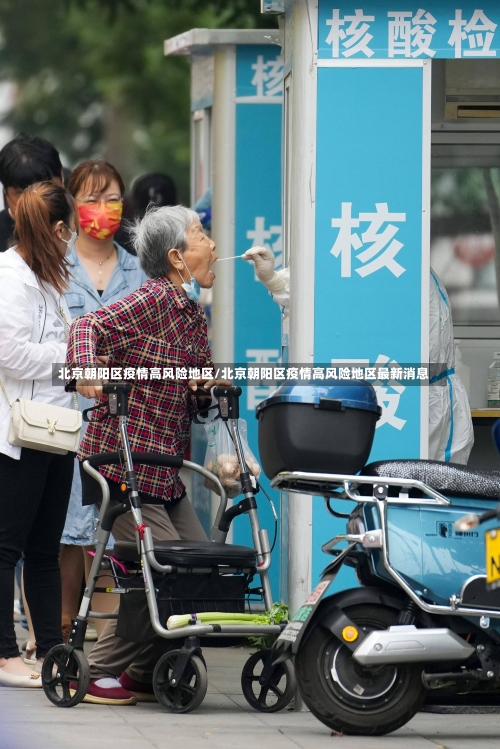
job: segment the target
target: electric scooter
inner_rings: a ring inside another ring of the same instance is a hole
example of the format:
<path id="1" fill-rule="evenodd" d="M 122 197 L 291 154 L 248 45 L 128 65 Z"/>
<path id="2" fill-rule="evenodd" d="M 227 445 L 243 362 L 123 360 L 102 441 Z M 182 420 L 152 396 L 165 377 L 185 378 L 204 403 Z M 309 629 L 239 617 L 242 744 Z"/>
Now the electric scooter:
<path id="1" fill-rule="evenodd" d="M 364 465 L 371 448 L 377 415 L 375 394 L 368 382 L 340 386 L 282 387 L 258 408 L 261 463 L 274 488 L 290 493 L 290 503 L 296 493 L 323 497 L 332 518 L 345 518 L 347 529 L 322 545 L 323 552 L 332 558 L 310 596 L 278 637 L 274 647 L 276 663 L 294 656 L 298 689 L 311 712 L 330 729 L 347 734 L 378 735 L 389 733 L 408 723 L 430 695 L 442 693 L 500 693 L 500 590 L 488 587 L 483 536 L 475 523 L 463 517 L 483 514 L 487 534 L 498 524 L 497 504 L 500 493 L 500 471 L 477 471 L 463 466 L 427 460 L 387 460 Z M 344 565 L 354 569 L 361 586 L 329 595 L 333 582 Z M 345 500 L 347 512 L 340 512 L 337 500 Z"/>

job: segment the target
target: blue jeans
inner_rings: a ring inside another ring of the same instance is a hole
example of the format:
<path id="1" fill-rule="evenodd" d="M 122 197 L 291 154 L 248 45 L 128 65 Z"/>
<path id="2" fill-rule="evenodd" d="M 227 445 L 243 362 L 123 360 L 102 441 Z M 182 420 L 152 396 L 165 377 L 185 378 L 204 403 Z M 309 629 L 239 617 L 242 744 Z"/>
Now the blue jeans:
<path id="1" fill-rule="evenodd" d="M 79 461 L 75 459 L 75 468 L 74 472 L 70 498 L 66 520 L 61 540 L 62 544 L 70 545 L 89 546 L 94 544 L 95 523 L 96 513 L 94 505 L 82 506 L 82 487 L 80 473 L 78 465 Z"/>

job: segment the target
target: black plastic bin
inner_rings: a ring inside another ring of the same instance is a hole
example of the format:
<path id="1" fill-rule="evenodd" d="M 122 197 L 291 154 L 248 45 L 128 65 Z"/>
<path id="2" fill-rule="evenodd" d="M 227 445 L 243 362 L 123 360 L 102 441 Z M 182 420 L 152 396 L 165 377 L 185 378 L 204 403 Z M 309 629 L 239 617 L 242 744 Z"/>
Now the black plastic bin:
<path id="1" fill-rule="evenodd" d="M 300 471 L 326 473 L 355 474 L 362 469 L 368 458 L 372 445 L 376 423 L 382 411 L 377 403 L 375 391 L 371 384 L 360 380 L 342 384 L 327 382 L 315 384 L 292 383 L 281 386 L 271 397 L 259 404 L 256 415 L 259 420 L 258 434 L 260 459 L 266 476 L 272 478 L 282 471 Z"/>

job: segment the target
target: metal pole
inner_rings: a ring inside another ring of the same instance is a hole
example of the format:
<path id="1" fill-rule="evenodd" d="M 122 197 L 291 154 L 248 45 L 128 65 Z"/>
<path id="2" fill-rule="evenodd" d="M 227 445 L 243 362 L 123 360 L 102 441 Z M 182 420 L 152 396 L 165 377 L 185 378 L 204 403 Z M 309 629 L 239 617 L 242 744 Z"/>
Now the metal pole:
<path id="1" fill-rule="evenodd" d="M 214 150 L 212 233 L 220 257 L 235 255 L 235 106 L 236 62 L 234 45 L 223 45 L 215 49 L 214 58 L 213 146 Z M 212 351 L 214 362 L 230 364 L 233 360 L 234 348 L 234 263 L 219 263 L 214 268 L 217 278 L 213 288 L 212 323 L 213 340 Z"/>
<path id="2" fill-rule="evenodd" d="M 212 236 L 217 246 L 217 251 L 220 257 L 228 257 L 235 254 L 235 102 L 236 76 L 236 54 L 234 45 L 223 45 L 215 48 L 214 59 L 213 145 L 213 165 Z M 214 268 L 217 278 L 213 288 L 212 319 L 212 353 L 214 364 L 231 364 L 234 360 L 234 262 L 216 263 Z M 211 510 L 211 525 L 213 526 L 220 500 L 212 493 Z M 232 527 L 228 535 L 227 542 L 232 543 Z"/>
<path id="3" fill-rule="evenodd" d="M 285 184 L 285 222 L 290 228 L 290 363 L 308 363 L 314 362 L 314 339 L 315 175 L 317 47 L 317 3 L 313 0 L 293 0 L 293 14 L 286 14 L 284 40 L 292 45 L 292 50 L 285 49 L 285 58 L 292 61 L 290 110 L 287 124 L 290 147 L 287 154 L 290 190 Z M 307 495 L 289 495 L 289 527 L 288 602 L 292 615 L 300 608 L 311 589 L 312 551 L 312 498 Z M 307 710 L 297 692 L 295 703 L 296 711 Z"/>

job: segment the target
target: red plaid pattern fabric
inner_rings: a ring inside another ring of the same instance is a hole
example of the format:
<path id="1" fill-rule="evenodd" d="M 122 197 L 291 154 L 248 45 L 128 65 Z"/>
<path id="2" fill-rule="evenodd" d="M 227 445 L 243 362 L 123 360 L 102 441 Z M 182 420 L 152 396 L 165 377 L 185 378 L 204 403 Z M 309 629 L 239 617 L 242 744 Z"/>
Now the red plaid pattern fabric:
<path id="1" fill-rule="evenodd" d="M 200 306 L 186 298 L 169 279 L 152 279 L 128 296 L 106 307 L 78 318 L 72 325 L 68 344 L 67 367 L 96 367 L 97 355 L 109 357 L 108 367 L 172 367 L 199 368 L 212 366 L 205 316 Z M 132 450 L 183 456 L 188 441 L 191 421 L 197 398 L 189 390 L 187 380 L 135 380 L 129 399 L 129 437 Z M 185 490 L 176 470 L 164 467 L 137 466 L 139 490 L 167 501 L 180 498 Z M 119 446 L 117 434 L 117 421 L 108 417 L 101 422 L 92 419 L 80 446 L 77 458 L 83 460 L 93 454 L 117 450 Z M 122 478 L 120 466 L 104 466 L 100 470 L 105 477 L 118 482 Z M 95 405 L 102 403 L 105 399 L 96 399 Z M 104 413 L 97 411 L 97 419 Z"/>

